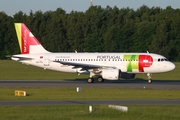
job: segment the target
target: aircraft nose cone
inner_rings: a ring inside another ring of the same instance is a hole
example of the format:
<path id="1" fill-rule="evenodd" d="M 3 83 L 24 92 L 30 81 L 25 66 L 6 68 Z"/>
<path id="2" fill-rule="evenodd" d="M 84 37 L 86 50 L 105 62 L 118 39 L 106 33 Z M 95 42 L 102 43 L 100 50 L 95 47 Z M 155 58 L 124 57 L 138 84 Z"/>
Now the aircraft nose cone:
<path id="1" fill-rule="evenodd" d="M 169 68 L 170 71 L 175 69 L 175 67 L 176 67 L 174 63 L 170 63 Z"/>

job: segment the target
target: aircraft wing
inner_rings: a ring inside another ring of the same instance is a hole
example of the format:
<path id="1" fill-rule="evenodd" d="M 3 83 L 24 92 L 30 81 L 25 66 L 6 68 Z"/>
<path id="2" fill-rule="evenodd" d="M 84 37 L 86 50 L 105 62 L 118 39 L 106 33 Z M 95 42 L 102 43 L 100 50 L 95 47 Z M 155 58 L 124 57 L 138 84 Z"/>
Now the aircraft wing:
<path id="1" fill-rule="evenodd" d="M 64 65 L 74 66 L 74 68 L 82 68 L 82 70 L 96 69 L 101 68 L 117 68 L 113 66 L 105 66 L 90 64 L 78 63 L 63 61 L 53 61 L 56 62 L 60 63 Z"/>

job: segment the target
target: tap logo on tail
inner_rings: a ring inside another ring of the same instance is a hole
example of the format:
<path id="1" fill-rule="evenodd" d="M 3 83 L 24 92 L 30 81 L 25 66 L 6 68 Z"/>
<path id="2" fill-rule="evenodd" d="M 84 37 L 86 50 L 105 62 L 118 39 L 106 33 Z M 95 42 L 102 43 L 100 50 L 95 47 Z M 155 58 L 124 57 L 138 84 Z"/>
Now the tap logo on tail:
<path id="1" fill-rule="evenodd" d="M 30 52 L 30 46 L 33 45 L 37 45 L 41 44 L 39 42 L 30 31 L 25 25 L 26 24 L 20 23 L 15 23 L 15 27 L 17 35 L 20 48 L 22 54 L 29 54 Z"/>

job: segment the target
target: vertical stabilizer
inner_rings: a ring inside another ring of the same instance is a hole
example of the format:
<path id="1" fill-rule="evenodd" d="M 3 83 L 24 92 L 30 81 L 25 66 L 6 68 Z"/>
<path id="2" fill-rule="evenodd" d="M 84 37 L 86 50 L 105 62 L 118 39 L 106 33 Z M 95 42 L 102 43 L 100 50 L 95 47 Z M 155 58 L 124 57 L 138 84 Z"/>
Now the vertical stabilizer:
<path id="1" fill-rule="evenodd" d="M 20 48 L 22 54 L 26 54 L 39 53 L 48 53 L 48 51 L 44 49 L 42 45 L 40 43 L 36 38 L 30 31 L 26 26 L 24 23 L 15 23 L 15 27 L 16 31 L 19 44 Z"/>

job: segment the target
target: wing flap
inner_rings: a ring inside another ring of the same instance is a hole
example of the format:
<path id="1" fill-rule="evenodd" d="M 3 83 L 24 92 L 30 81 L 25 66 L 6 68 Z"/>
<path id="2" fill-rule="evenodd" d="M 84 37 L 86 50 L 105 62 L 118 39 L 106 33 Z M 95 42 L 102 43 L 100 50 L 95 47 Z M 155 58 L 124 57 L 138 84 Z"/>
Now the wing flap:
<path id="1" fill-rule="evenodd" d="M 53 62 L 57 62 L 64 65 L 75 66 L 72 68 L 76 68 L 74 69 L 78 68 L 82 68 L 82 70 L 86 70 L 95 69 L 101 68 L 99 69 L 108 68 L 116 68 L 112 66 L 104 66 L 92 64 L 80 63 L 71 62 L 63 61 L 55 61 Z"/>

